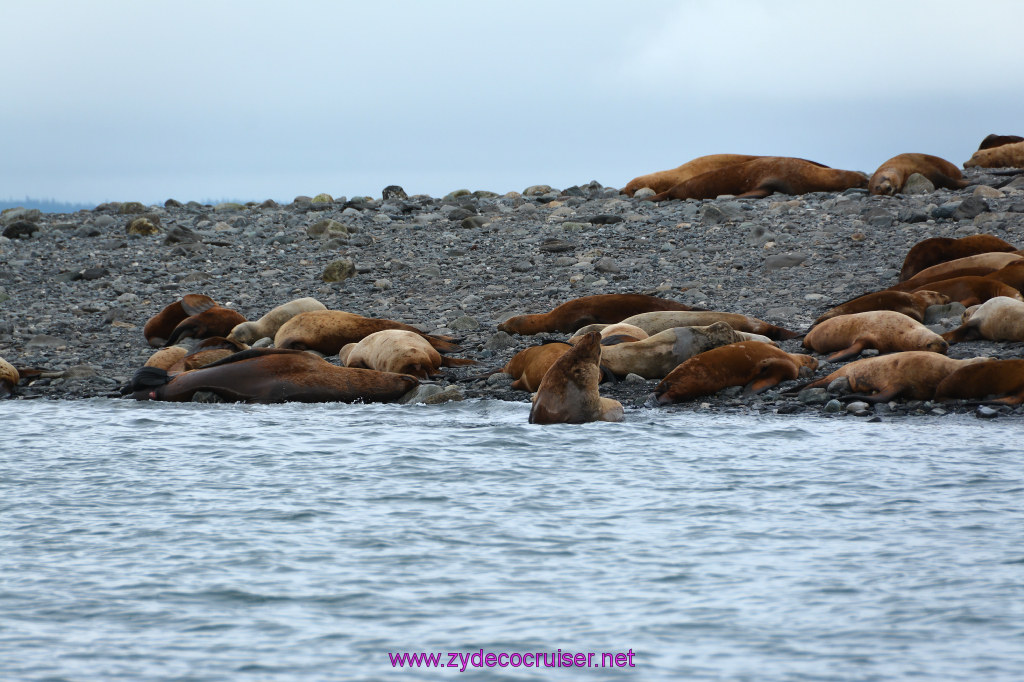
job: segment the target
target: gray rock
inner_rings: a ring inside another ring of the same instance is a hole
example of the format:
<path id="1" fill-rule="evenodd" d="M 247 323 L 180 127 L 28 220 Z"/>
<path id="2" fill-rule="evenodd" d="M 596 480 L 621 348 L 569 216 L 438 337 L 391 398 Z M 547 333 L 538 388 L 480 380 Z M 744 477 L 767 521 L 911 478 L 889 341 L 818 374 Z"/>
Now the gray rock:
<path id="1" fill-rule="evenodd" d="M 596 271 L 603 273 L 615 274 L 621 272 L 620 268 L 618 267 L 613 259 L 609 257 L 602 257 L 593 265 Z"/>
<path id="2" fill-rule="evenodd" d="M 426 402 L 428 398 L 443 393 L 444 389 L 436 384 L 421 384 L 407 393 L 397 401 L 401 404 L 413 404 Z"/>
<path id="3" fill-rule="evenodd" d="M 25 345 L 30 347 L 53 348 L 65 347 L 69 344 L 67 341 L 59 337 L 43 334 L 39 334 L 32 337 Z"/>
<path id="4" fill-rule="evenodd" d="M 470 229 L 477 228 L 481 228 L 490 223 L 485 217 L 478 215 L 471 215 L 462 219 L 460 225 L 464 228 Z"/>
<path id="5" fill-rule="evenodd" d="M 918 194 L 929 194 L 935 191 L 935 185 L 923 175 L 919 173 L 912 173 L 905 182 L 902 191 L 903 194 L 911 195 Z"/>
<path id="6" fill-rule="evenodd" d="M 827 392 L 832 395 L 844 395 L 849 393 L 852 391 L 848 377 L 839 377 L 828 384 Z"/>
<path id="7" fill-rule="evenodd" d="M 354 262 L 350 259 L 336 260 L 327 265 L 322 274 L 321 279 L 325 282 L 340 282 L 355 276 L 356 270 Z"/>
<path id="8" fill-rule="evenodd" d="M 403 200 L 408 199 L 408 196 L 403 188 L 397 185 L 391 185 L 386 187 L 382 191 L 382 198 L 385 200 L 392 200 L 396 199 Z"/>
<path id="9" fill-rule="evenodd" d="M 987 405 L 982 405 L 977 407 L 974 414 L 977 418 L 986 419 L 992 419 L 999 416 L 999 411 Z"/>
<path id="10" fill-rule="evenodd" d="M 39 226 L 33 222 L 26 220 L 18 220 L 12 222 L 5 227 L 1 236 L 11 239 L 29 239 L 39 231 Z"/>
<path id="11" fill-rule="evenodd" d="M 804 262 L 808 256 L 801 253 L 788 253 L 786 254 L 777 254 L 766 258 L 764 262 L 765 270 L 769 272 L 776 270 L 795 266 Z"/>
<path id="12" fill-rule="evenodd" d="M 345 237 L 349 235 L 349 230 L 347 226 L 333 219 L 324 219 L 316 222 L 309 226 L 306 231 L 307 235 L 313 239 L 328 239 Z"/>
<path id="13" fill-rule="evenodd" d="M 656 193 L 653 189 L 644 187 L 640 189 L 635 192 L 633 198 L 637 200 L 645 199 L 656 195 Z"/>
<path id="14" fill-rule="evenodd" d="M 457 331 L 468 331 L 477 329 L 481 326 L 479 321 L 470 316 L 461 316 L 449 324 L 450 329 Z"/>
<path id="15" fill-rule="evenodd" d="M 797 400 L 804 404 L 821 404 L 827 402 L 829 399 L 827 390 L 823 388 L 811 388 L 802 390 L 797 396 Z"/>
<path id="16" fill-rule="evenodd" d="M 503 331 L 496 331 L 484 344 L 484 348 L 488 350 L 499 351 L 516 347 L 518 344 L 517 340 L 511 335 Z"/>
<path id="17" fill-rule="evenodd" d="M 629 373 L 622 379 L 622 383 L 629 385 L 637 385 L 646 383 L 646 379 L 639 375 L 633 373 Z"/>
<path id="18" fill-rule="evenodd" d="M 217 394 L 209 391 L 196 391 L 193 395 L 191 402 L 195 403 L 214 404 L 227 402 Z"/>
<path id="19" fill-rule="evenodd" d="M 823 412 L 829 414 L 839 413 L 843 411 L 844 408 L 843 403 L 836 399 L 832 399 L 825 404 L 823 408 Z"/>
<path id="20" fill-rule="evenodd" d="M 924 325 L 932 325 L 940 323 L 942 319 L 952 318 L 959 320 L 967 308 L 958 302 L 952 302 L 948 304 L 930 306 L 925 310 L 924 321 Z"/>
<path id="21" fill-rule="evenodd" d="M 846 409 L 848 413 L 855 414 L 861 413 L 867 411 L 870 406 L 868 403 L 861 401 L 854 401 L 847 404 Z"/>
<path id="22" fill-rule="evenodd" d="M 971 196 L 961 202 L 959 206 L 954 211 L 952 217 L 957 220 L 970 220 L 981 214 L 990 210 L 986 200 L 979 196 Z"/>

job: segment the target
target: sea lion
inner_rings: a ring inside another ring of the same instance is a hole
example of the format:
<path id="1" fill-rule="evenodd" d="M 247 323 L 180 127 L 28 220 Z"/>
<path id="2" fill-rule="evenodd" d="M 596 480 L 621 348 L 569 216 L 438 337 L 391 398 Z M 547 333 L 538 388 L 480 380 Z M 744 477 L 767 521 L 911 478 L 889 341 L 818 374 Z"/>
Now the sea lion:
<path id="1" fill-rule="evenodd" d="M 748 394 L 760 393 L 786 380 L 797 379 L 803 366 L 812 370 L 817 367 L 817 361 L 809 355 L 787 353 L 771 345 L 753 341 L 745 341 L 715 348 L 693 356 L 676 367 L 656 386 L 654 394 L 659 404 L 680 402 L 715 393 L 730 386 L 744 386 L 744 392 Z"/>
<path id="2" fill-rule="evenodd" d="M 637 177 L 630 181 L 620 192 L 631 197 L 641 188 L 650 188 L 656 193 L 663 192 L 680 183 L 707 172 L 761 158 L 762 156 L 733 154 L 714 154 L 695 158 L 673 169 L 657 172 Z"/>
<path id="3" fill-rule="evenodd" d="M 964 366 L 950 374 L 936 387 L 934 399 L 939 401 L 959 399 L 998 404 L 1017 405 L 1024 402 L 1024 359 L 1006 359 Z"/>
<path id="4" fill-rule="evenodd" d="M 161 348 L 152 354 L 145 363 L 143 367 L 151 367 L 165 370 L 169 372 L 189 354 L 189 349 L 184 346 L 176 345 Z"/>
<path id="5" fill-rule="evenodd" d="M 690 306 L 668 299 L 639 294 L 601 294 L 577 298 L 563 303 L 546 313 L 530 314 L 511 317 L 498 325 L 498 330 L 521 335 L 530 335 L 555 332 L 572 333 L 584 326 L 593 323 L 618 323 L 631 316 L 640 313 L 656 311 L 685 311 L 694 310 Z"/>
<path id="6" fill-rule="evenodd" d="M 1015 287 L 997 280 L 981 276 L 964 276 L 938 281 L 923 285 L 922 290 L 929 290 L 948 296 L 949 300 L 959 302 L 966 307 L 982 303 L 994 297 L 1001 296 L 1023 300 L 1020 293 Z"/>
<path id="7" fill-rule="evenodd" d="M 512 389 L 532 392 L 537 390 L 544 375 L 554 362 L 568 351 L 572 346 L 566 343 L 554 342 L 530 347 L 516 353 L 500 371 L 513 377 L 515 381 L 510 385 Z"/>
<path id="8" fill-rule="evenodd" d="M 199 294 L 187 294 L 177 301 L 168 305 L 146 322 L 142 333 L 151 347 L 162 347 L 177 325 L 188 317 L 198 314 L 217 305 L 213 299 L 205 295 Z"/>
<path id="9" fill-rule="evenodd" d="M 800 390 L 827 387 L 836 379 L 846 377 L 853 393 L 845 398 L 863 400 L 869 402 L 887 402 L 896 398 L 908 400 L 930 400 L 934 397 L 937 387 L 942 380 L 961 367 L 992 359 L 982 357 L 957 360 L 937 353 L 925 351 L 903 351 L 875 357 L 860 359 L 845 365 L 827 376 L 800 387 Z"/>
<path id="10" fill-rule="evenodd" d="M 1024 260 L 1012 262 L 1000 269 L 989 273 L 983 276 L 989 279 L 993 279 L 1009 285 L 1015 288 L 1019 291 L 1024 291 Z"/>
<path id="11" fill-rule="evenodd" d="M 965 168 L 975 167 L 988 168 L 1019 168 L 1024 167 L 1024 140 L 977 151 L 964 164 Z"/>
<path id="12" fill-rule="evenodd" d="M 889 288 L 894 291 L 912 291 L 933 282 L 963 276 L 984 276 L 1002 268 L 1012 262 L 1022 260 L 1022 256 L 1012 252 L 986 252 L 956 259 L 936 264 L 920 271 L 908 279 Z"/>
<path id="13" fill-rule="evenodd" d="M 981 253 L 1015 251 L 1016 247 L 991 234 L 978 234 L 957 238 L 937 237 L 926 239 L 914 245 L 907 253 L 899 277 L 900 282 L 907 280 L 926 268 L 938 264 Z"/>
<path id="14" fill-rule="evenodd" d="M 4 398 L 13 395 L 14 390 L 21 378 L 18 370 L 8 362 L 0 357 L 0 398 Z"/>
<path id="15" fill-rule="evenodd" d="M 837 192 L 856 187 L 867 187 L 868 177 L 860 172 L 828 168 L 805 160 L 788 157 L 764 157 L 708 172 L 680 183 L 650 198 L 653 202 L 671 199 L 713 199 L 722 195 L 732 195 L 742 198 L 755 198 L 766 197 L 775 192 L 790 195 L 796 195 L 812 192 Z"/>
<path id="16" fill-rule="evenodd" d="M 647 379 L 662 379 L 681 363 L 698 354 L 713 348 L 747 340 L 725 322 L 717 322 L 708 326 L 696 327 L 676 327 L 662 331 L 641 341 L 612 345 L 602 344 L 601 365 L 620 377 L 633 373 Z"/>
<path id="17" fill-rule="evenodd" d="M 759 319 L 735 313 L 712 311 L 664 311 L 639 314 L 622 321 L 640 328 L 652 335 L 673 327 L 706 326 L 722 320 L 735 330 L 763 335 L 774 340 L 784 340 L 794 338 L 801 334 L 771 324 Z"/>
<path id="18" fill-rule="evenodd" d="M 949 302 L 949 297 L 943 294 L 923 289 L 913 293 L 887 290 L 875 292 L 858 297 L 837 306 L 825 312 L 812 323 L 812 328 L 824 321 L 841 315 L 880 310 L 889 310 L 902 313 L 914 319 L 919 322 L 923 322 L 926 309 L 932 305 L 943 305 Z"/>
<path id="19" fill-rule="evenodd" d="M 923 175 L 936 187 L 951 189 L 961 189 L 971 184 L 963 179 L 960 169 L 950 162 L 932 155 L 916 153 L 902 153 L 884 162 L 871 177 L 868 187 L 871 195 L 894 195 L 901 192 L 908 178 L 915 173 Z"/>
<path id="20" fill-rule="evenodd" d="M 326 306 L 314 298 L 304 297 L 283 304 L 271 310 L 258 320 L 244 322 L 234 327 L 227 338 L 245 344 L 250 344 L 262 338 L 273 338 L 280 327 L 287 321 L 299 313 L 317 310 L 326 310 Z"/>
<path id="21" fill-rule="evenodd" d="M 826 320 L 809 331 L 803 340 L 803 346 L 818 353 L 832 353 L 826 360 L 833 362 L 844 360 L 857 355 L 866 348 L 875 348 L 881 353 L 915 350 L 945 353 L 949 345 L 940 336 L 909 316 L 897 312 L 884 310 L 843 315 Z"/>
<path id="22" fill-rule="evenodd" d="M 1013 135 L 1004 135 L 990 134 L 985 137 L 979 146 L 978 150 L 984 150 L 1008 144 L 1020 142 L 1024 142 L 1024 137 Z"/>
<path id="23" fill-rule="evenodd" d="M 165 343 L 166 347 L 172 345 L 184 338 L 204 339 L 217 336 L 224 337 L 237 325 L 246 321 L 244 317 L 236 310 L 219 306 L 215 306 L 189 317 L 179 323 L 170 334 Z"/>
<path id="24" fill-rule="evenodd" d="M 421 334 L 399 329 L 387 329 L 370 334 L 357 342 L 348 344 L 339 351 L 339 358 L 346 367 L 362 368 L 410 375 L 425 380 L 437 375 L 441 366 L 453 366 L 477 364 L 472 360 L 442 356 Z"/>
<path id="25" fill-rule="evenodd" d="M 315 350 L 325 355 L 336 355 L 347 343 L 354 343 L 377 331 L 388 329 L 400 329 L 412 332 L 426 338 L 435 349 L 446 352 L 461 350 L 451 338 L 425 334 L 411 325 L 391 320 L 365 317 L 357 314 L 334 310 L 324 310 L 299 313 L 283 324 L 275 335 L 274 343 L 277 348 L 305 350 Z"/>
<path id="26" fill-rule="evenodd" d="M 190 401 L 197 391 L 211 392 L 228 402 L 276 403 L 289 401 L 304 402 L 379 402 L 395 400 L 417 386 L 418 380 L 411 376 L 360 369 L 338 367 L 310 353 L 292 350 L 272 349 L 249 349 L 199 369 L 171 375 L 159 368 L 145 367 L 139 370 L 133 378 L 129 388 L 136 400 Z"/>
<path id="27" fill-rule="evenodd" d="M 223 337 L 211 337 L 202 341 L 198 346 L 178 361 L 168 371 L 169 373 L 180 372 L 196 369 L 206 366 L 249 348 L 246 344 Z"/>
<path id="28" fill-rule="evenodd" d="M 613 337 L 619 337 L 621 342 L 621 338 L 628 337 L 637 340 L 642 340 L 650 337 L 645 331 L 633 325 L 619 323 L 607 325 L 603 329 L 598 330 L 603 340 Z M 573 336 L 582 336 L 579 330 Z"/>
<path id="29" fill-rule="evenodd" d="M 593 332 L 586 335 L 583 339 L 555 361 L 545 374 L 535 395 L 529 418 L 530 424 L 581 423 L 595 421 L 621 421 L 623 417 L 623 407 L 618 401 L 599 396 L 598 386 L 601 378 L 600 361 L 602 351 L 599 333 Z"/>
<path id="30" fill-rule="evenodd" d="M 981 338 L 993 341 L 1024 341 L 1024 302 L 1018 299 L 1000 296 L 992 298 L 980 305 L 969 309 L 964 313 L 961 326 L 941 336 L 949 343 L 958 343 Z"/>

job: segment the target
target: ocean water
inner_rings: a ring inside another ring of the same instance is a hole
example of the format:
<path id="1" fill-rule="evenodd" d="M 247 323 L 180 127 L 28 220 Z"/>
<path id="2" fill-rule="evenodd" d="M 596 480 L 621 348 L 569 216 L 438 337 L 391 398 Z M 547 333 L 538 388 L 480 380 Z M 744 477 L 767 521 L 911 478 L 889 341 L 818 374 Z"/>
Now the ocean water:
<path id="1" fill-rule="evenodd" d="M 474 401 L 437 406 L 341 405 L 178 405 L 94 400 L 4 402 L 0 414 L 0 680 L 356 680 L 365 679 L 1020 680 L 1024 674 L 1024 459 L 1020 421 L 949 417 L 871 423 L 853 419 L 711 415 L 669 409 L 629 412 L 625 423 L 542 427 L 527 424 L 528 405 Z M 397 660 L 397 655 L 438 654 L 444 670 Z M 583 663 L 589 653 L 608 667 L 527 667 L 524 663 Z"/>

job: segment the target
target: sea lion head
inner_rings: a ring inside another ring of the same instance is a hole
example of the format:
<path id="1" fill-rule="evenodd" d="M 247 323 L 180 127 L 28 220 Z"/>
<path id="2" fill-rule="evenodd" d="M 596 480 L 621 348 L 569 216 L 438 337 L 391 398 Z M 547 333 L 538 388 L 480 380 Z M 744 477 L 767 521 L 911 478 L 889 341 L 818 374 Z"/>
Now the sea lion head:
<path id="1" fill-rule="evenodd" d="M 895 171 L 889 170 L 880 170 L 870 179 L 869 192 L 873 195 L 886 195 L 891 196 L 897 193 L 900 183 Z"/>

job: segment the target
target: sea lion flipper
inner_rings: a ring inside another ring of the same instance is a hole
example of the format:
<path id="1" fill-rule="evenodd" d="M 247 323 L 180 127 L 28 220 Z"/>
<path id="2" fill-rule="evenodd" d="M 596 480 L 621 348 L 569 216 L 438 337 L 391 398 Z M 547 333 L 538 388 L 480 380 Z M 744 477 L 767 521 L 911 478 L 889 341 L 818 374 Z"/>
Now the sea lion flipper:
<path id="1" fill-rule="evenodd" d="M 846 349 L 837 351 L 826 358 L 828 362 L 839 362 L 859 355 L 864 349 L 866 345 L 864 340 L 858 340 Z"/>

